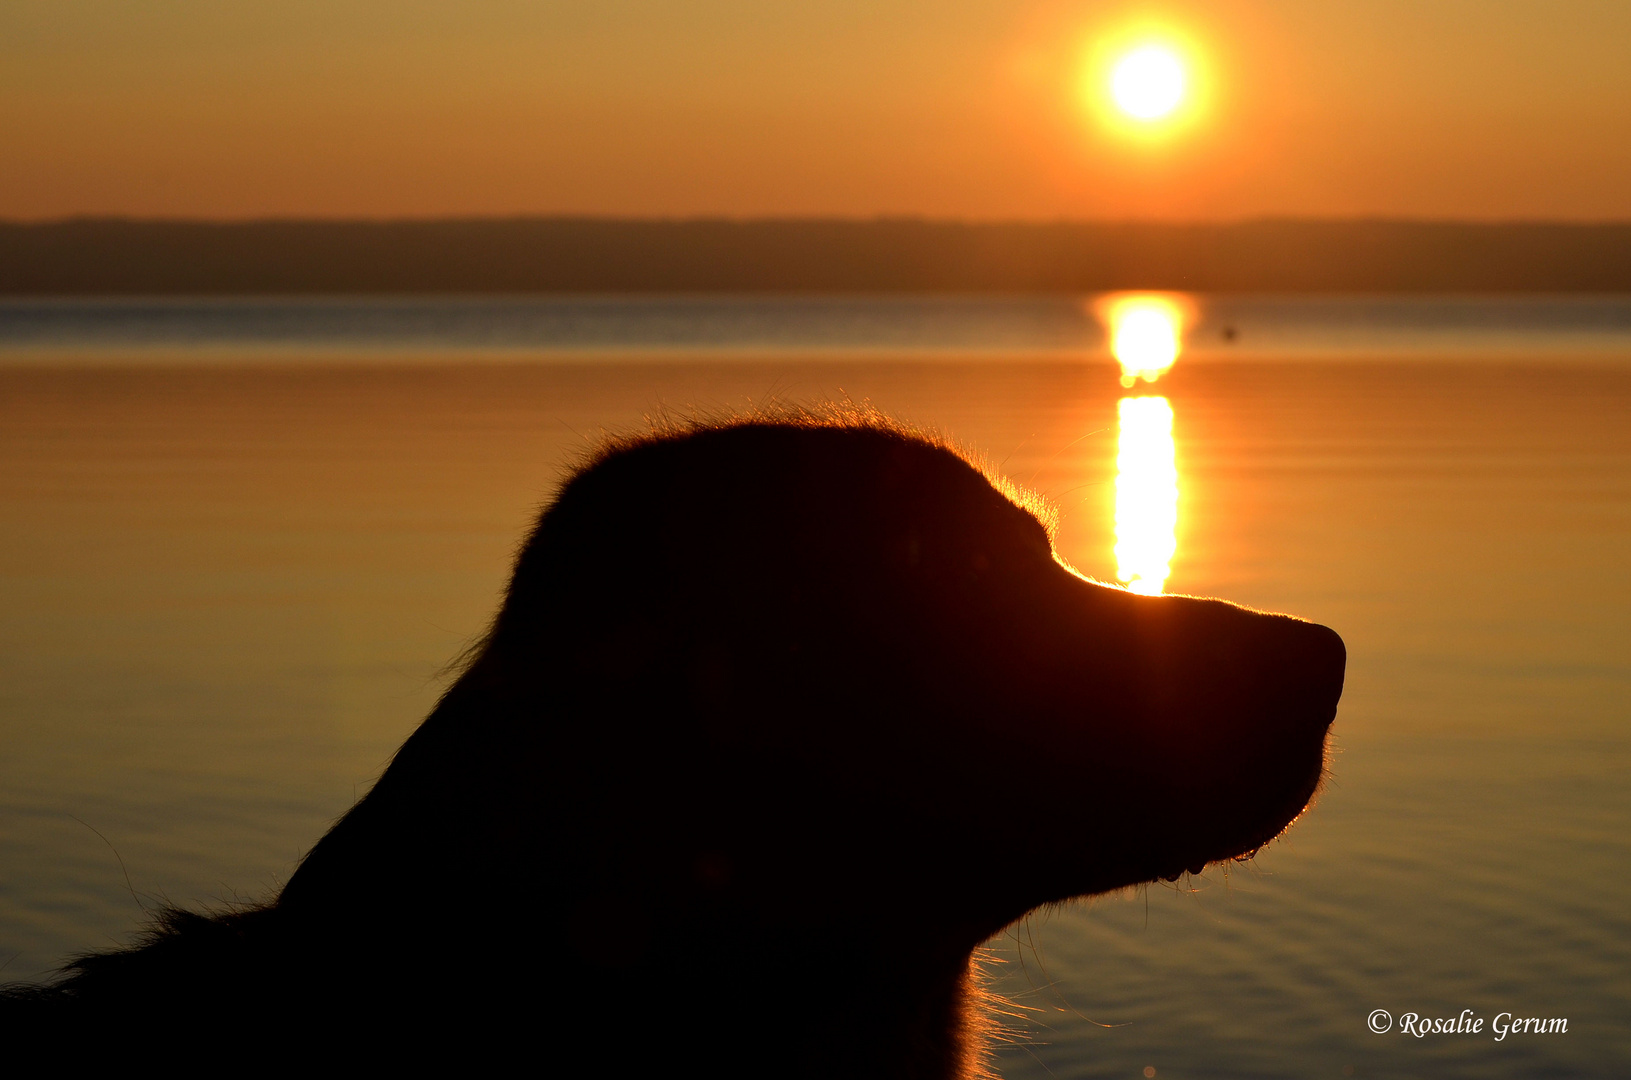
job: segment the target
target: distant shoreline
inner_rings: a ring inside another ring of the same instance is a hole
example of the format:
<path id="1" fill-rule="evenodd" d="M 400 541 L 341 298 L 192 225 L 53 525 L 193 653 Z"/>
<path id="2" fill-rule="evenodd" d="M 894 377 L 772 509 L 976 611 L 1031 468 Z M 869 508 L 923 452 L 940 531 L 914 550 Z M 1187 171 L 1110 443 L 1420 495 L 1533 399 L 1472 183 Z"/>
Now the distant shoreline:
<path id="1" fill-rule="evenodd" d="M 0 296 L 183 296 L 422 294 L 1057 294 L 1129 289 L 1222 293 L 1351 294 L 1631 293 L 1631 223 L 1491 223 L 1364 220 L 1265 220 L 1220 224 L 1104 223 L 977 223 L 908 219 L 637 220 L 540 217 L 388 221 L 278 220 L 227 222 L 87 218 L 37 223 L 0 222 Z"/>
<path id="2" fill-rule="evenodd" d="M 463 360 L 672 359 L 1057 359 L 1075 363 L 1109 356 L 1104 296 L 1081 295 L 739 294 L 735 296 L 637 293 L 589 295 L 559 292 L 522 295 L 427 295 L 0 296 L 0 365 L 100 362 L 233 363 L 272 358 L 346 362 Z M 1190 293 L 1171 307 L 1186 362 L 1205 359 L 1386 357 L 1504 359 L 1631 359 L 1631 294 L 1366 295 Z"/>

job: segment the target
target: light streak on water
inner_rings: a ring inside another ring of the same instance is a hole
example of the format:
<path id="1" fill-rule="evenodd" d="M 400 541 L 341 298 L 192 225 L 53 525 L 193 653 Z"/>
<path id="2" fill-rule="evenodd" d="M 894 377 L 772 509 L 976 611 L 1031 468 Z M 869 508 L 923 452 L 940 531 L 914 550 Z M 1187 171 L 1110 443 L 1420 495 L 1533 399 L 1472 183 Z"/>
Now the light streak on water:
<path id="1" fill-rule="evenodd" d="M 1164 396 L 1126 397 L 1119 402 L 1119 434 L 1117 464 L 1115 521 L 1117 576 L 1131 591 L 1149 595 L 1160 594 L 1171 571 L 1170 564 L 1175 553 L 1179 490 L 1171 405 Z"/>

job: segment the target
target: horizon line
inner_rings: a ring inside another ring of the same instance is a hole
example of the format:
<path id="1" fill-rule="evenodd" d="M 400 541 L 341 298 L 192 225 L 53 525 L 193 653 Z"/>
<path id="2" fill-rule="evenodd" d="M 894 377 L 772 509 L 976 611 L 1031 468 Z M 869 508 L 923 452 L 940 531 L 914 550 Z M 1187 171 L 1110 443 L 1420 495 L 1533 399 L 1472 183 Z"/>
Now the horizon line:
<path id="1" fill-rule="evenodd" d="M 305 225 L 390 225 L 530 223 L 539 222 L 632 225 L 916 225 L 984 228 L 1113 227 L 1225 228 L 1259 225 L 1328 225 L 1599 228 L 1631 226 L 1631 217 L 1592 219 L 1529 217 L 1493 218 L 1464 218 L 1373 214 L 1337 215 L 1260 215 L 1232 218 L 1167 219 L 1147 217 L 1096 218 L 1092 217 L 989 218 L 902 214 L 848 215 L 794 214 L 735 215 L 727 214 L 648 215 L 532 212 L 520 213 L 365 216 L 274 214 L 235 216 L 185 216 L 85 213 L 36 218 L 0 216 L 0 227 L 39 227 L 96 224 L 225 226 L 292 224 Z"/>

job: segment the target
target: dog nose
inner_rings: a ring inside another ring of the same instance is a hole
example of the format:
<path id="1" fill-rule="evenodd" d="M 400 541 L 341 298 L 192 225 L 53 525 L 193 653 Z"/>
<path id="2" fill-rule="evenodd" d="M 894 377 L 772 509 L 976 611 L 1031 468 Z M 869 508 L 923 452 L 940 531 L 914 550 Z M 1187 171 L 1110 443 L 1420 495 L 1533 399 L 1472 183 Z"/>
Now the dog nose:
<path id="1" fill-rule="evenodd" d="M 1279 666 L 1286 686 L 1291 690 L 1290 698 L 1302 715 L 1323 729 L 1333 721 L 1345 680 L 1346 648 L 1341 636 L 1324 625 L 1287 618 L 1279 629 L 1282 639 Z"/>

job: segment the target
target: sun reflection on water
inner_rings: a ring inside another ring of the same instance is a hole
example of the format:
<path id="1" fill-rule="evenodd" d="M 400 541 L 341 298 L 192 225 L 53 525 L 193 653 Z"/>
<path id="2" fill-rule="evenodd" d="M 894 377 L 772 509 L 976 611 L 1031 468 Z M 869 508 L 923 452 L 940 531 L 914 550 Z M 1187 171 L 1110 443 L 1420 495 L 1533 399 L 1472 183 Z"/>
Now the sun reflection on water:
<path id="1" fill-rule="evenodd" d="M 1164 396 L 1127 397 L 1120 400 L 1115 517 L 1117 576 L 1131 591 L 1149 595 L 1161 594 L 1176 548 L 1176 528 L 1178 512 L 1178 480 L 1171 404 Z"/>
<path id="2" fill-rule="evenodd" d="M 1097 315 L 1107 328 L 1111 351 L 1122 367 L 1121 385 L 1130 389 L 1140 379 L 1153 383 L 1169 370 L 1180 353 L 1183 328 L 1188 319 L 1187 307 L 1179 297 L 1162 294 L 1126 294 L 1107 297 L 1097 305 Z"/>
<path id="3" fill-rule="evenodd" d="M 1179 488 L 1174 435 L 1174 411 L 1166 396 L 1139 396 L 1120 399 L 1115 518 L 1117 576 L 1133 592 L 1154 595 L 1162 593 L 1175 554 Z M 1125 294 L 1106 298 L 1097 305 L 1097 313 L 1106 326 L 1111 350 L 1121 366 L 1121 386 L 1131 388 L 1141 380 L 1152 383 L 1168 372 L 1179 356 L 1190 307 L 1181 296 L 1158 294 Z"/>

